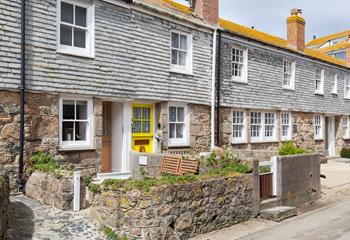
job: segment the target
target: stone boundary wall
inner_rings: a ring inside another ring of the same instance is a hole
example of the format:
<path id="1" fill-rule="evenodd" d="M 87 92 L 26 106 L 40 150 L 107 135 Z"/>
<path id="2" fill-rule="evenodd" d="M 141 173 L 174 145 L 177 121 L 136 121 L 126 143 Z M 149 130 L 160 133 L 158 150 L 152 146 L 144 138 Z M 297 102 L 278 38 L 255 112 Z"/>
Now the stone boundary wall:
<path id="1" fill-rule="evenodd" d="M 255 201 L 259 203 L 260 199 L 255 197 L 253 186 L 254 179 L 253 174 L 226 178 L 219 178 L 190 183 L 156 187 L 152 187 L 150 192 L 143 192 L 135 189 L 128 191 L 122 189 L 116 190 L 102 190 L 98 193 L 89 193 L 91 196 L 90 218 L 100 226 L 108 226 L 121 235 L 126 234 L 129 239 L 187 239 L 191 237 L 233 225 L 247 220 L 257 215 L 259 211 L 255 208 L 260 204 L 254 204 Z"/>
<path id="2" fill-rule="evenodd" d="M 26 184 L 26 195 L 31 198 L 44 204 L 58 208 L 64 210 L 68 210 L 72 209 L 73 193 L 73 177 L 67 177 L 65 176 L 60 179 L 58 179 L 54 176 L 50 174 L 37 171 L 35 171 L 29 178 Z"/>
<path id="3" fill-rule="evenodd" d="M 320 168 L 320 154 L 302 154 L 304 155 L 282 156 L 277 156 L 277 197 L 280 198 L 283 205 L 293 206 L 297 206 L 317 200 L 321 197 Z"/>
<path id="4" fill-rule="evenodd" d="M 8 221 L 8 206 L 10 202 L 9 198 L 10 194 L 9 181 L 8 175 L 5 171 L 5 170 L 1 165 L 0 168 L 0 239 L 4 239 L 6 234 L 7 227 Z"/>

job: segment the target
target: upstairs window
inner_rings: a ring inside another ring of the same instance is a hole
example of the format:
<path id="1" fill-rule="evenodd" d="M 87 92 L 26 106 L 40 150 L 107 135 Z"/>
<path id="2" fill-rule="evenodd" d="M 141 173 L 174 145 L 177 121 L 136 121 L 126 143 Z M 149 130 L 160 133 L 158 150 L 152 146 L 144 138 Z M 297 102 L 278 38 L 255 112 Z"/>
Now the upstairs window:
<path id="1" fill-rule="evenodd" d="M 294 89 L 295 73 L 295 62 L 291 62 L 291 61 L 284 60 L 283 63 L 283 69 L 284 73 L 283 82 L 283 87 L 289 89 Z"/>
<path id="2" fill-rule="evenodd" d="M 232 58 L 232 80 L 240 82 L 247 82 L 247 50 L 241 48 L 235 47 L 233 47 L 231 56 Z"/>
<path id="3" fill-rule="evenodd" d="M 338 75 L 336 74 L 335 73 L 332 85 L 332 94 L 338 94 Z"/>
<path id="4" fill-rule="evenodd" d="M 60 99 L 60 142 L 62 148 L 88 147 L 92 147 L 92 125 L 93 113 L 92 100 L 69 98 L 65 99 Z"/>
<path id="5" fill-rule="evenodd" d="M 350 99 L 350 79 L 347 75 L 347 77 L 345 77 L 344 82 L 344 97 Z"/>
<path id="6" fill-rule="evenodd" d="M 169 117 L 169 146 L 184 146 L 188 145 L 188 128 L 188 109 L 187 105 L 177 104 L 171 104 L 168 111 Z"/>
<path id="7" fill-rule="evenodd" d="M 281 139 L 284 140 L 291 140 L 292 136 L 292 123 L 291 114 L 289 113 L 281 113 Z"/>
<path id="8" fill-rule="evenodd" d="M 343 139 L 349 139 L 350 137 L 350 128 L 349 123 L 350 125 L 349 117 L 345 116 L 344 116 L 342 120 L 343 130 Z"/>
<path id="9" fill-rule="evenodd" d="M 321 115 L 314 115 L 314 138 L 317 140 L 322 140 L 323 138 L 323 116 Z"/>
<path id="10" fill-rule="evenodd" d="M 188 34 L 185 34 L 177 32 L 172 32 L 171 35 L 171 70 L 177 72 L 188 74 L 192 74 L 192 53 L 191 55 L 192 47 L 192 36 Z"/>
<path id="11" fill-rule="evenodd" d="M 246 126 L 245 115 L 245 111 L 232 111 L 232 131 L 233 143 L 242 143 L 246 141 Z"/>
<path id="12" fill-rule="evenodd" d="M 318 69 L 316 69 L 315 72 L 315 94 L 324 94 L 324 70 Z"/>
<path id="13" fill-rule="evenodd" d="M 93 29 L 94 19 L 94 9 L 93 5 L 84 4 L 80 2 L 78 2 L 67 0 L 62 1 L 58 1 L 58 40 L 57 38 L 58 46 L 58 52 L 86 57 L 93 57 L 94 43 L 93 39 L 94 37 Z"/>

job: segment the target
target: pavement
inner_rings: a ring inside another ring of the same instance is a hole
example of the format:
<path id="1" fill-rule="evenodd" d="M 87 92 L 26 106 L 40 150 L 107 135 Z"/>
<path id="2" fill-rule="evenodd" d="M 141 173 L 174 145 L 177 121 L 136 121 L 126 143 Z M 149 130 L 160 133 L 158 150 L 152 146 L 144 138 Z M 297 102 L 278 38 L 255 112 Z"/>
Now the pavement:
<path id="1" fill-rule="evenodd" d="M 321 173 L 326 175 L 326 179 L 321 179 L 322 193 L 322 198 L 313 204 L 299 208 L 297 217 L 291 218 L 279 223 L 274 222 L 257 218 L 231 227 L 192 238 L 192 240 L 233 240 L 237 239 L 242 240 L 289 240 L 350 240 L 350 160 L 342 159 L 329 160 L 327 164 L 321 165 Z"/>

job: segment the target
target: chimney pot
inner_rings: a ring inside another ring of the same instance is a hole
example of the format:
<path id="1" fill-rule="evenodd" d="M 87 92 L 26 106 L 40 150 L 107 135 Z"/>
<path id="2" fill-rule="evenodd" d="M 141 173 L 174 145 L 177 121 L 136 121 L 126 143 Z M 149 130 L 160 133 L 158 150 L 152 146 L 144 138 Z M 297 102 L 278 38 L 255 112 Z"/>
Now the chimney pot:
<path id="1" fill-rule="evenodd" d="M 299 51 L 304 51 L 305 49 L 305 21 L 303 17 L 301 16 L 302 12 L 301 8 L 300 10 L 295 8 L 290 11 L 291 15 L 287 18 L 287 37 L 289 44 L 295 48 Z"/>

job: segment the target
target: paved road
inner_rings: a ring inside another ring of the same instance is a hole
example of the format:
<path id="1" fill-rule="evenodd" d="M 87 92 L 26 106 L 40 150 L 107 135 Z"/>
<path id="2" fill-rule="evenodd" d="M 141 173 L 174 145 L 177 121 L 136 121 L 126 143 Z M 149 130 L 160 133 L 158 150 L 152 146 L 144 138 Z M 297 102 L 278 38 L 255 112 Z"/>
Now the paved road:
<path id="1" fill-rule="evenodd" d="M 237 239 L 242 240 L 330 240 L 350 240 L 350 160 L 334 160 L 321 167 L 321 172 L 328 177 L 321 180 L 322 190 L 322 199 L 315 204 L 304 208 L 300 210 L 302 214 L 296 217 L 277 223 L 270 221 L 258 219 L 254 219 L 244 223 L 239 224 L 229 228 L 195 237 L 193 240 L 233 240 Z"/>

